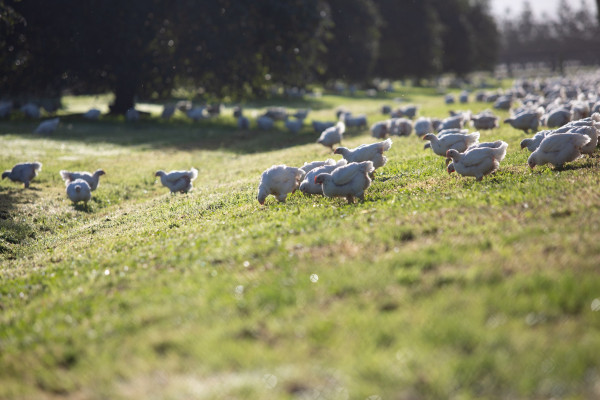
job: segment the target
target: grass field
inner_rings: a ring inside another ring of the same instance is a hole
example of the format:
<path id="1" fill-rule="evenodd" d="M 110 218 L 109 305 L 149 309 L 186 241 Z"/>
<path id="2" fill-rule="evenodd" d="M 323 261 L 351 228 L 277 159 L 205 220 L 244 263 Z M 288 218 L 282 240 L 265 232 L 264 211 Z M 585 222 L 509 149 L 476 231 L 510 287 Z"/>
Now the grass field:
<path id="1" fill-rule="evenodd" d="M 546 167 L 527 168 L 528 152 L 518 146 L 524 134 L 508 126 L 482 133 L 481 141 L 501 139 L 510 144 L 499 172 L 479 182 L 446 173 L 443 159 L 425 150 L 418 137 L 395 138 L 386 166 L 379 170 L 363 204 L 347 205 L 344 199 L 308 198 L 297 192 L 281 205 L 271 196 L 262 208 L 255 199 L 261 172 L 273 164 L 299 166 L 308 161 L 331 157 L 308 125 L 295 137 L 279 126 L 271 132 L 238 133 L 230 109 L 223 116 L 204 122 L 144 120 L 134 124 L 106 117 L 94 123 L 65 115 L 58 130 L 50 138 L 32 134 L 36 122 L 17 119 L 0 122 L 0 159 L 3 170 L 23 161 L 41 161 L 44 168 L 28 190 L 6 180 L 0 182 L 0 399 L 592 399 L 600 397 L 600 156 L 587 157 L 558 170 Z M 328 96 L 302 101 L 272 103 L 292 108 L 311 107 L 309 119 L 332 120 L 337 105 L 368 114 L 370 124 L 386 118 L 378 110 L 397 96 L 420 107 L 420 115 L 445 117 L 450 108 L 481 110 L 490 106 L 482 103 L 448 106 L 432 91 L 408 88 L 389 96 L 376 98 Z M 88 207 L 71 205 L 58 170 L 97 170 L 107 171 Z M 188 195 L 172 195 L 154 179 L 155 170 L 187 169 L 193 165 L 201 172 Z M 367 131 L 348 131 L 344 144 L 349 147 L 374 142 Z M 101 104 L 103 99 L 67 98 L 67 112 Z M 270 104 L 247 105 L 247 113 Z"/>

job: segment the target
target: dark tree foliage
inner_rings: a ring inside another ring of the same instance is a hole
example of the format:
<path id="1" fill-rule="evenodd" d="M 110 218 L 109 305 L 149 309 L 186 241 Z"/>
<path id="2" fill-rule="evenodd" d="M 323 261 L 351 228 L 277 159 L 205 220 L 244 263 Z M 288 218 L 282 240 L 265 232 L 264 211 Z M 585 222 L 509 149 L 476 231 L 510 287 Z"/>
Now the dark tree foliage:
<path id="1" fill-rule="evenodd" d="M 324 58 L 325 69 L 322 75 L 324 80 L 334 80 L 339 79 L 349 82 L 363 83 L 369 78 L 373 76 L 373 69 L 379 53 L 381 18 L 373 0 L 328 0 L 329 11 L 333 25 L 326 41 L 327 53 Z"/>
<path id="2" fill-rule="evenodd" d="M 275 0 L 218 0 L 208 3 L 202 8 L 197 7 L 197 2 L 192 0 L 181 0 L 176 3 L 179 20 L 175 32 L 177 39 L 174 59 L 178 66 L 180 78 L 191 80 L 208 92 L 221 96 L 235 97 L 252 95 L 272 82 L 301 86 L 311 78 L 311 71 L 316 68 L 319 56 L 325 49 L 322 42 L 328 24 L 324 4 L 319 0 L 296 0 L 283 2 Z"/>
<path id="3" fill-rule="evenodd" d="M 416 1 L 408 0 L 378 0 L 377 3 L 384 21 L 382 29 L 380 48 L 380 55 L 378 59 L 376 70 L 377 75 L 388 78 L 399 79 L 408 77 L 421 78 L 431 76 L 442 71 L 442 55 L 441 28 L 438 14 L 431 0 Z"/>
<path id="4" fill-rule="evenodd" d="M 380 48 L 380 54 L 375 72 L 380 76 L 395 78 L 421 78 L 430 77 L 441 72 L 453 72 L 460 75 L 479 69 L 491 69 L 494 65 L 499 44 L 496 25 L 491 15 L 487 0 L 376 0 L 385 23 L 382 29 Z"/>
<path id="5" fill-rule="evenodd" d="M 111 112 L 122 113 L 135 104 L 136 98 L 153 99 L 168 98 L 175 87 L 189 87 L 205 97 L 237 99 L 263 95 L 270 84 L 304 87 L 311 82 L 338 79 L 359 83 L 368 81 L 375 76 L 385 78 L 428 77 L 447 70 L 461 75 L 476 68 L 488 68 L 494 63 L 495 29 L 485 0 L 204 0 L 55 0 L 51 2 L 39 0 L 0 0 L 0 92 L 2 96 L 57 97 L 66 90 L 76 93 L 99 93 L 111 91 L 116 95 Z"/>

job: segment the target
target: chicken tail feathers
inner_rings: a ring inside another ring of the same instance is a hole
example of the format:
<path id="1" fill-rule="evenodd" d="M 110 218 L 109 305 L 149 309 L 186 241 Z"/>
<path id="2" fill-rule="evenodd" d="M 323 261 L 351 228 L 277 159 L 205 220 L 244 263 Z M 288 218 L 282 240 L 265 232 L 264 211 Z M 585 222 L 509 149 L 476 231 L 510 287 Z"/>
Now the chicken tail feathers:
<path id="1" fill-rule="evenodd" d="M 61 176 L 64 181 L 68 182 L 72 180 L 71 176 L 71 172 L 64 170 L 62 170 L 59 172 Z"/>
<path id="2" fill-rule="evenodd" d="M 393 141 L 392 143 L 392 140 L 389 138 L 382 142 L 382 149 L 383 151 L 387 151 L 391 149 Z"/>
<path id="3" fill-rule="evenodd" d="M 189 178 L 190 176 L 190 180 L 195 180 L 197 178 L 198 174 L 198 170 L 196 168 L 192 167 L 191 168 L 190 173 Z"/>

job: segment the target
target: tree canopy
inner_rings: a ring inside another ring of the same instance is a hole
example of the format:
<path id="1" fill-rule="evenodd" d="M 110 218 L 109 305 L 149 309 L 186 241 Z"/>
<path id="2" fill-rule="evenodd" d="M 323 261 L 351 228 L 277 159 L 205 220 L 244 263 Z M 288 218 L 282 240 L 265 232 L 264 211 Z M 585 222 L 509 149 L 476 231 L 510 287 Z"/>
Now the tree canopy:
<path id="1" fill-rule="evenodd" d="M 464 73 L 494 66 L 497 46 L 497 30 L 485 0 L 218 0 L 206 1 L 184 0 L 56 0 L 50 3 L 39 0 L 6 0 L 0 4 L 0 92 L 4 96 L 57 96 L 65 90 L 80 93 L 115 92 L 113 112 L 120 113 L 133 106 L 136 98 L 167 98 L 175 87 L 191 87 L 204 96 L 235 99 L 262 95 L 270 84 L 276 84 L 302 87 L 315 82 L 326 82 L 338 79 L 358 83 L 366 82 L 375 77 L 396 79 L 429 77 L 441 72 Z"/>

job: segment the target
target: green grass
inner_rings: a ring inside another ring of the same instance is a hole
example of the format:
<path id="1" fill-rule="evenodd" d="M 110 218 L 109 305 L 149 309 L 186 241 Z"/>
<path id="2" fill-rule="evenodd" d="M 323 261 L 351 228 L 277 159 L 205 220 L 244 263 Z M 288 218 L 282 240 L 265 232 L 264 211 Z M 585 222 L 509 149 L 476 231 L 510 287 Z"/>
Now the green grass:
<path id="1" fill-rule="evenodd" d="M 223 117 L 193 124 L 180 117 L 170 122 L 148 119 L 133 125 L 108 116 L 95 123 L 65 116 L 57 132 L 49 137 L 30 134 L 37 123 L 17 118 L 0 122 L 0 162 L 5 169 L 18 162 L 40 160 L 44 168 L 29 190 L 5 180 L 0 185 L 0 398 L 138 399 L 291 399 L 295 398 L 362 399 L 377 395 L 384 399 L 433 398 L 445 399 L 546 398 L 589 399 L 600 396 L 600 316 L 595 299 L 600 298 L 600 181 L 598 155 L 574 162 L 561 171 L 543 167 L 530 171 L 526 164 L 528 153 L 517 145 L 524 135 L 508 126 L 482 134 L 482 140 L 503 139 L 510 147 L 498 173 L 479 182 L 445 173 L 443 159 L 425 150 L 418 137 L 395 138 L 386 166 L 379 170 L 363 204 L 347 205 L 344 200 L 292 194 L 284 205 L 269 197 L 264 208 L 255 200 L 260 173 L 273 164 L 301 165 L 306 161 L 331 157 L 309 126 L 294 137 L 280 126 L 272 132 L 238 133 L 228 108 Z M 313 108 L 310 118 L 332 121 L 334 108 L 340 105 L 368 115 L 370 124 L 381 119 L 380 105 L 393 104 L 392 95 L 374 98 L 329 96 L 284 105 Z M 73 206 L 66 197 L 59 169 L 107 170 L 88 208 Z M 191 194 L 171 195 L 155 181 L 154 171 L 196 167 L 201 171 Z M 433 92 L 413 88 L 394 95 L 421 106 L 420 115 L 443 117 L 450 108 Z M 367 131 L 349 131 L 345 146 L 374 142 Z M 67 109 L 80 112 L 100 99 L 68 98 Z M 467 106 L 476 113 L 490 105 L 473 102 Z M 251 113 L 271 103 L 246 104 Z"/>

